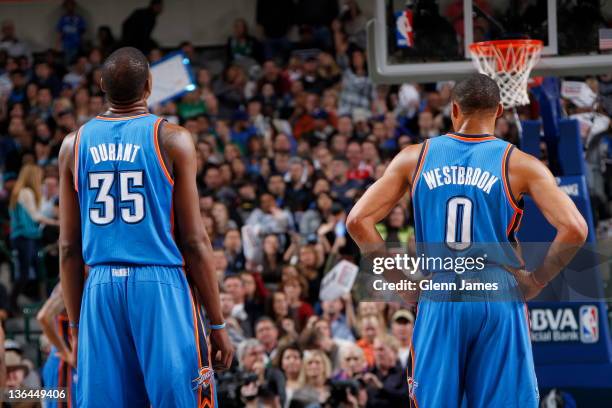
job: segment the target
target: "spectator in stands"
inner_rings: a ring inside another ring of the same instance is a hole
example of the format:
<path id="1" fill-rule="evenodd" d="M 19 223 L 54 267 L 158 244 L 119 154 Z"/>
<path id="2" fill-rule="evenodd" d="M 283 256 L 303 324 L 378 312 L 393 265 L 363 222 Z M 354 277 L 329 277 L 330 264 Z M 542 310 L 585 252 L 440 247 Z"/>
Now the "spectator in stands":
<path id="1" fill-rule="evenodd" d="M 5 358 L 7 373 L 7 387 L 10 387 L 10 383 L 19 384 L 21 388 L 40 388 L 41 384 L 40 374 L 34 368 L 34 364 L 28 359 L 24 357 L 24 353 L 23 346 L 16 341 L 7 338 L 4 343 Z M 10 360 L 18 365 L 20 369 L 25 369 L 25 372 L 21 373 L 15 373 L 15 376 L 11 378 L 11 365 L 7 361 Z"/>
<path id="2" fill-rule="evenodd" d="M 369 112 L 371 109 L 371 105 L 374 98 L 374 86 L 368 76 L 366 61 L 364 52 L 359 49 L 355 49 L 348 55 L 341 53 L 338 57 L 338 63 L 343 70 L 342 85 L 340 97 L 339 110 L 340 114 L 346 114 L 350 113 L 357 108 L 363 109 Z"/>
<path id="3" fill-rule="evenodd" d="M 346 346 L 349 342 L 339 339 L 332 338 L 330 325 L 328 321 L 313 315 L 309 320 L 307 325 L 300 337 L 300 342 L 305 350 L 321 350 L 326 354 L 330 361 L 332 369 L 332 373 L 340 369 L 340 352 L 342 348 Z"/>
<path id="4" fill-rule="evenodd" d="M 361 182 L 356 179 L 348 179 L 349 166 L 345 158 L 341 156 L 336 156 L 332 162 L 331 173 L 332 182 L 331 187 L 332 197 L 341 204 L 345 208 L 349 208 L 351 205 L 358 191 L 361 187 Z"/>
<path id="5" fill-rule="evenodd" d="M 252 321 L 256 321 L 263 315 L 265 307 L 265 303 L 264 299 L 268 296 L 267 289 L 264 287 L 259 275 L 246 271 L 244 271 L 239 274 L 244 289 L 245 297 L 245 309 Z"/>
<path id="6" fill-rule="evenodd" d="M 64 0 L 62 6 L 65 13 L 61 16 L 56 25 L 57 39 L 56 49 L 64 52 L 64 59 L 68 64 L 72 63 L 77 54 L 81 48 L 82 44 L 82 37 L 86 30 L 86 23 L 83 17 L 76 13 L 76 0 Z"/>
<path id="7" fill-rule="evenodd" d="M 10 389 L 20 388 L 24 388 L 24 382 L 25 378 L 29 371 L 28 365 L 24 363 L 20 354 L 15 351 L 6 351 L 4 357 L 4 364 L 7 370 L 6 387 Z"/>
<path id="8" fill-rule="evenodd" d="M 257 375 L 257 383 L 260 388 L 267 388 L 271 390 L 280 397 L 281 404 L 284 404 L 286 399 L 285 394 L 285 379 L 281 371 L 271 366 L 267 366 L 268 360 L 263 345 L 256 339 L 247 339 L 240 344 L 237 350 L 237 356 L 239 363 L 239 370 L 243 373 L 251 373 Z"/>
<path id="9" fill-rule="evenodd" d="M 288 406 L 288 402 L 291 401 L 293 394 L 298 390 L 300 385 L 299 381 L 299 377 L 302 367 L 302 360 L 303 354 L 297 343 L 288 343 L 285 345 L 280 347 L 273 362 L 273 366 L 281 370 L 285 378 L 285 388 L 286 402 L 285 407 Z"/>
<path id="10" fill-rule="evenodd" d="M 416 142 L 419 143 L 425 140 L 440 135 L 440 130 L 436 126 L 434 119 L 433 112 L 426 110 L 419 113 L 418 118 L 418 126 L 419 130 Z"/>
<path id="11" fill-rule="evenodd" d="M 29 46 L 23 41 L 17 38 L 15 24 L 13 20 L 7 19 L 2 22 L 0 29 L 0 50 L 6 50 L 8 56 L 13 58 L 24 57 L 29 61 L 31 57 Z"/>
<path id="12" fill-rule="evenodd" d="M 414 228 L 409 223 L 408 213 L 407 213 L 406 209 L 397 204 L 383 222 L 376 225 L 377 230 L 383 239 L 387 242 L 407 246 L 414 247 Z"/>
<path id="13" fill-rule="evenodd" d="M 19 268 L 15 270 L 13 290 L 11 294 L 11 308 L 16 311 L 18 297 L 24 290 L 27 284 L 37 279 L 37 254 L 40 236 L 39 224 L 59 225 L 57 221 L 46 217 L 41 213 L 40 208 L 42 200 L 42 194 L 41 189 L 43 172 L 37 165 L 28 164 L 23 166 L 12 192 L 9 206 L 11 223 L 11 242 L 17 253 Z"/>
<path id="14" fill-rule="evenodd" d="M 303 294 L 306 290 L 306 285 L 305 278 L 298 276 L 289 277 L 283 280 L 281 287 L 282 291 L 285 293 L 290 310 L 292 315 L 296 321 L 298 329 L 305 327 L 308 318 L 314 314 L 312 307 L 309 303 L 303 301 Z"/>
<path id="15" fill-rule="evenodd" d="M 272 234 L 283 235 L 289 232 L 292 221 L 291 215 L 287 210 L 283 210 L 277 207 L 273 194 L 265 192 L 260 195 L 260 203 L 258 207 L 254 209 L 246 220 L 245 224 L 254 226 L 261 235 Z"/>
<path id="16" fill-rule="evenodd" d="M 232 296 L 234 303 L 231 316 L 236 318 L 239 323 L 245 330 L 244 335 L 250 338 L 253 334 L 253 325 L 254 319 L 250 316 L 248 314 L 245 308 L 246 295 L 245 294 L 243 283 L 238 275 L 229 275 L 224 278 L 223 285 L 224 290 Z"/>
<path id="17" fill-rule="evenodd" d="M 34 83 L 40 88 L 46 87 L 50 90 L 53 97 L 57 97 L 61 89 L 61 81 L 46 60 L 35 64 L 34 75 Z"/>
<path id="18" fill-rule="evenodd" d="M 360 337 L 356 344 L 363 350 L 365 359 L 368 367 L 373 367 L 375 362 L 374 347 L 374 340 L 378 335 L 382 334 L 382 325 L 378 316 L 373 314 L 369 314 L 359 318 L 357 327 L 359 331 Z"/>
<path id="19" fill-rule="evenodd" d="M 84 84 L 89 66 L 88 60 L 86 56 L 80 56 L 75 59 L 75 61 L 70 71 L 63 77 L 63 83 L 69 86 L 74 90 Z"/>
<path id="20" fill-rule="evenodd" d="M 232 228 L 230 227 L 225 234 L 223 242 L 223 246 L 228 264 L 228 273 L 237 273 L 245 269 L 246 265 L 246 261 L 243 252 L 240 231 L 236 228 Z"/>
<path id="21" fill-rule="evenodd" d="M 409 311 L 404 309 L 400 309 L 392 315 L 391 324 L 391 335 L 398 341 L 398 358 L 403 369 L 407 369 L 411 370 L 410 359 L 410 352 L 414 322 L 414 315 Z"/>
<path id="22" fill-rule="evenodd" d="M 261 265 L 259 267 L 261 270 L 261 276 L 264 282 L 268 284 L 272 283 L 276 284 L 280 282 L 282 271 L 282 261 L 283 255 L 281 251 L 280 242 L 278 236 L 274 234 L 269 234 L 263 237 L 263 256 Z"/>
<path id="23" fill-rule="evenodd" d="M 146 56 L 152 48 L 157 47 L 157 42 L 153 40 L 151 36 L 157 21 L 157 17 L 163 10 L 163 0 L 151 0 L 148 7 L 135 10 L 130 15 L 122 24 L 122 41 L 125 46 L 132 46 L 141 50 Z"/>
<path id="24" fill-rule="evenodd" d="M 365 371 L 367 367 L 363 350 L 358 346 L 354 344 L 349 344 L 340 349 L 340 366 L 341 368 L 334 377 L 335 379 L 344 380 L 354 379 L 360 377 Z"/>
<path id="25" fill-rule="evenodd" d="M 256 62 L 262 62 L 263 56 L 261 46 L 258 40 L 249 33 L 248 26 L 246 20 L 242 18 L 239 18 L 234 21 L 232 34 L 228 39 L 226 45 L 227 60 L 230 62 L 244 63 L 240 59 L 247 59 L 251 61 L 244 61 L 246 67 Z"/>
<path id="26" fill-rule="evenodd" d="M 292 401 L 298 401 L 304 404 L 303 406 L 310 404 L 322 404 L 329 398 L 330 392 L 327 381 L 331 374 L 331 363 L 325 353 L 319 350 L 309 350 L 304 353 L 302 366 L 298 381 L 299 386 L 292 396 Z"/>
<path id="27" fill-rule="evenodd" d="M 334 338 L 354 342 L 355 338 L 350 327 L 354 326 L 354 314 L 352 300 L 350 293 L 339 299 L 321 301 L 321 307 L 323 312 L 322 317 L 329 322 L 331 330 L 331 336 Z"/>
<path id="28" fill-rule="evenodd" d="M 257 339 L 263 346 L 265 352 L 269 359 L 274 359 L 277 351 L 279 334 L 278 329 L 274 322 L 270 317 L 265 316 L 260 318 L 255 325 L 255 335 Z"/>
<path id="29" fill-rule="evenodd" d="M 271 317 L 274 322 L 278 326 L 282 328 L 282 321 L 286 318 L 290 318 L 289 304 L 285 293 L 281 291 L 275 291 L 272 295 L 271 299 L 269 303 L 269 309 L 266 315 Z"/>
<path id="30" fill-rule="evenodd" d="M 362 378 L 364 382 L 368 385 L 368 407 L 379 407 L 383 404 L 389 404 L 392 406 L 405 406 L 410 405 L 406 370 L 402 369 L 397 357 L 398 344 L 396 339 L 387 335 L 380 335 L 375 338 L 373 345 L 374 345 L 375 366 L 370 372 L 365 374 Z"/>
<path id="31" fill-rule="evenodd" d="M 100 50 L 104 58 L 105 58 L 116 49 L 116 41 L 111 29 L 109 26 L 103 25 L 98 28 L 97 35 L 97 41 L 96 45 Z"/>
<path id="32" fill-rule="evenodd" d="M 363 14 L 356 0 L 345 0 L 342 9 L 339 19 L 342 25 L 342 29 L 346 33 L 348 41 L 364 49 L 366 48 L 366 27 L 367 19 Z"/>

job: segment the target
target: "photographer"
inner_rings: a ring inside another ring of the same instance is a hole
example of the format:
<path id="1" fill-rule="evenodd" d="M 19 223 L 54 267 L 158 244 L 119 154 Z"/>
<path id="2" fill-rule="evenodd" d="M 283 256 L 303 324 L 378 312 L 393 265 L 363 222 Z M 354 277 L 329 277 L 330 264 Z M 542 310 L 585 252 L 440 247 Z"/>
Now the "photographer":
<path id="1" fill-rule="evenodd" d="M 268 365 L 269 361 L 265 353 L 263 345 L 257 339 L 247 339 L 239 345 L 237 352 L 239 363 L 239 376 L 247 376 L 249 380 L 254 379 L 260 390 L 265 388 L 279 397 L 281 405 L 285 403 L 285 380 L 282 374 L 279 370 Z M 242 385 L 247 384 L 244 381 Z"/>

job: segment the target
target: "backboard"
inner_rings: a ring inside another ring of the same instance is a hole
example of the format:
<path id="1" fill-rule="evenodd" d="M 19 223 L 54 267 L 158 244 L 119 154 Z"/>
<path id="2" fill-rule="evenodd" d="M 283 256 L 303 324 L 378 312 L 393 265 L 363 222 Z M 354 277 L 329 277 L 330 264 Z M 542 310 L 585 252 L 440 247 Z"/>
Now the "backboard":
<path id="1" fill-rule="evenodd" d="M 612 73 L 612 30 L 606 29 L 607 21 L 612 20 L 612 1 L 606 0 L 384 0 L 375 0 L 374 19 L 368 23 L 368 52 L 369 64 L 373 80 L 378 83 L 426 82 L 460 79 L 476 71 L 470 60 L 469 45 L 479 41 L 518 38 L 542 39 L 544 45 L 541 60 L 532 73 L 533 76 L 556 76 L 589 75 Z"/>

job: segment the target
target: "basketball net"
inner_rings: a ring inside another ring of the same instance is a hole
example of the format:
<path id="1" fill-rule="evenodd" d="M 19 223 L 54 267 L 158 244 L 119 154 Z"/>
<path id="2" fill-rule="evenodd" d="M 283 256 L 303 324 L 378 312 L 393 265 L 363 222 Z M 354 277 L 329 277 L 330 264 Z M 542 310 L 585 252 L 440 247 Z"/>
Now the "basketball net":
<path id="1" fill-rule="evenodd" d="M 495 80 L 500 88 L 502 105 L 506 108 L 512 108 L 529 104 L 528 83 L 530 73 L 539 60 L 543 46 L 542 40 L 516 39 L 511 40 L 486 41 L 470 44 L 470 49 L 473 62 L 479 72 L 488 76 Z"/>

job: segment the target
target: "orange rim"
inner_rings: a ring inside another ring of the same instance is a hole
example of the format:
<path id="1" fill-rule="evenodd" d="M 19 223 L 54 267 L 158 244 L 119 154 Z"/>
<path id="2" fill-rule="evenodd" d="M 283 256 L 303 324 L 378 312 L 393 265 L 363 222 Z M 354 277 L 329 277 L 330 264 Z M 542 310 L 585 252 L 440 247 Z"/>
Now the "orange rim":
<path id="1" fill-rule="evenodd" d="M 501 69 L 507 67 L 505 63 L 499 59 L 498 54 L 493 50 L 498 50 L 501 55 L 505 58 L 510 49 L 520 50 L 526 53 L 513 63 L 522 68 L 527 62 L 527 55 L 538 54 L 542 51 L 543 43 L 541 40 L 525 39 L 511 39 L 507 40 L 500 40 L 477 42 L 469 45 L 470 50 L 475 56 L 487 58 L 496 57 L 498 60 L 498 71 L 505 71 L 508 69 Z"/>

